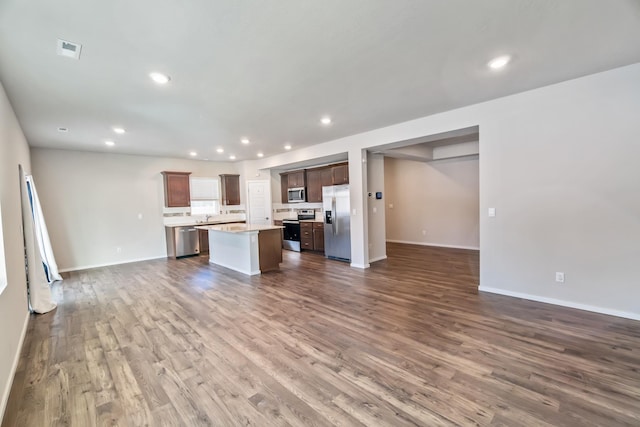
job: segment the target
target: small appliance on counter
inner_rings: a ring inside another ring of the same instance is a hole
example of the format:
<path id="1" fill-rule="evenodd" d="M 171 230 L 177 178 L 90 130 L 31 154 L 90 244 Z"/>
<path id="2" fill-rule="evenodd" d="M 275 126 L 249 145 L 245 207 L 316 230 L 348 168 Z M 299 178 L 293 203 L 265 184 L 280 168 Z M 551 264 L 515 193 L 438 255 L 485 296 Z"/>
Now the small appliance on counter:
<path id="1" fill-rule="evenodd" d="M 315 211 L 312 209 L 300 209 L 297 214 L 297 219 L 289 219 L 281 221 L 284 227 L 283 234 L 283 249 L 299 252 L 301 251 L 301 239 L 300 220 L 310 220 L 315 219 Z"/>
<path id="2" fill-rule="evenodd" d="M 324 235 L 325 256 L 328 258 L 349 262 L 351 258 L 350 227 L 350 202 L 349 185 L 339 185 L 335 186 L 323 186 Z"/>

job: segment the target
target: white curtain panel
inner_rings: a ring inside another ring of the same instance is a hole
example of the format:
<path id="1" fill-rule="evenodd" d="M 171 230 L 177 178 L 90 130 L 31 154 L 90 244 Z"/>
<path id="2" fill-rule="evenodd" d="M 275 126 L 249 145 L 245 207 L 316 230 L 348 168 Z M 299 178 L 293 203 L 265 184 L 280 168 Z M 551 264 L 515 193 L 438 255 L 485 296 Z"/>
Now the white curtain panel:
<path id="1" fill-rule="evenodd" d="M 26 175 L 25 179 L 27 183 L 30 198 L 32 215 L 34 223 L 34 233 L 36 237 L 38 245 L 45 269 L 45 273 L 49 283 L 58 280 L 62 280 L 58 270 L 45 221 L 42 211 L 34 181 L 32 175 Z"/>
<path id="2" fill-rule="evenodd" d="M 24 229 L 27 257 L 29 288 L 29 303 L 33 311 L 37 313 L 46 313 L 56 308 L 56 304 L 52 298 L 49 280 L 45 272 L 49 271 L 53 280 L 61 280 L 53 255 L 42 213 L 39 203 L 34 203 L 37 199 L 37 194 L 31 176 L 25 176 L 23 191 L 23 201 Z M 48 247 L 51 252 L 47 260 L 49 264 L 45 264 L 45 258 L 41 255 Z M 46 236 L 46 241 L 39 241 Z"/>

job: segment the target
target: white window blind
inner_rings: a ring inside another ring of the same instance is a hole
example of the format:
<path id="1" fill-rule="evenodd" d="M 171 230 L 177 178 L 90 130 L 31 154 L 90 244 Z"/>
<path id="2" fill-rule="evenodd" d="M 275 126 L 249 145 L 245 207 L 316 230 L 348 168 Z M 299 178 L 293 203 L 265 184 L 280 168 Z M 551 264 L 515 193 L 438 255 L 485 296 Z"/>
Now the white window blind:
<path id="1" fill-rule="evenodd" d="M 219 200 L 218 180 L 214 178 L 198 177 L 190 177 L 190 188 L 191 200 Z"/>
<path id="2" fill-rule="evenodd" d="M 214 178 L 200 177 L 190 177 L 191 215 L 213 215 L 219 213 L 219 191 L 218 180 Z"/>

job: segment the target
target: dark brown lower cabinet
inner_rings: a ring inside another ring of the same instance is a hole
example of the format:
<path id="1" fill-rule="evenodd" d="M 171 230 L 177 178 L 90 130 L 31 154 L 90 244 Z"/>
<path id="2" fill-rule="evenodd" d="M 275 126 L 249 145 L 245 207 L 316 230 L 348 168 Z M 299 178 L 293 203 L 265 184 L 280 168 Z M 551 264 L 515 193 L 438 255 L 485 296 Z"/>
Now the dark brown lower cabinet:
<path id="1" fill-rule="evenodd" d="M 271 230 L 263 230 L 258 233 L 259 253 L 259 264 L 261 273 L 277 270 L 279 269 L 279 265 L 282 261 L 282 229 L 273 229 Z"/>
<path id="2" fill-rule="evenodd" d="M 198 229 L 199 238 L 200 254 L 208 254 L 209 252 L 208 230 Z"/>
<path id="3" fill-rule="evenodd" d="M 321 222 L 314 222 L 312 227 L 313 241 L 313 249 L 316 251 L 324 252 L 324 224 Z"/>
<path id="4" fill-rule="evenodd" d="M 324 224 L 321 222 L 300 222 L 301 230 L 301 249 L 311 250 L 324 252 Z"/>
<path id="5" fill-rule="evenodd" d="M 313 244 L 312 223 L 310 222 L 300 222 L 301 249 L 313 250 Z"/>

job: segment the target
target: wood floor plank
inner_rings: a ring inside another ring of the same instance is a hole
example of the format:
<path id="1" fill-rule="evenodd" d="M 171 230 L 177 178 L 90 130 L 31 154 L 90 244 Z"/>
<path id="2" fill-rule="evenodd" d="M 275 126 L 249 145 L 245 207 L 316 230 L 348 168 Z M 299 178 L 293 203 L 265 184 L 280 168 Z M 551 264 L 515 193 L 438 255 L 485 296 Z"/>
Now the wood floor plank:
<path id="1" fill-rule="evenodd" d="M 205 257 L 157 260 L 65 273 L 65 280 L 51 289 L 59 305 L 53 313 L 31 317 L 2 427 L 25 426 L 301 426 L 459 426 L 640 426 L 640 322 L 478 292 L 478 253 L 473 251 L 388 244 L 388 258 L 363 271 L 310 252 L 297 253 L 285 251 L 280 271 L 250 277 L 208 263 Z"/>

